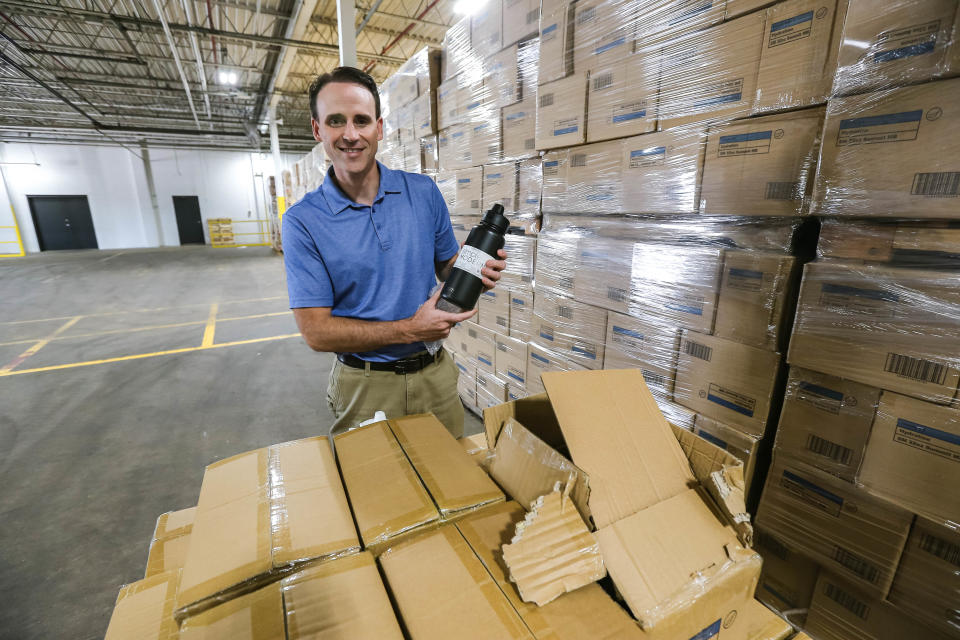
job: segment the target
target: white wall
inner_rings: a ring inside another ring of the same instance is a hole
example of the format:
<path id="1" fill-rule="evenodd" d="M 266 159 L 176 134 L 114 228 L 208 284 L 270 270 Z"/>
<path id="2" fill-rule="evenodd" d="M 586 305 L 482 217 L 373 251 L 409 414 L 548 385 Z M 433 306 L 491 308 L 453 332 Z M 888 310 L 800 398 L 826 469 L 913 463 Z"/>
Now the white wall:
<path id="1" fill-rule="evenodd" d="M 260 162 L 256 155 L 248 152 L 183 150 L 150 148 L 150 157 L 162 228 L 162 242 L 158 242 L 154 215 L 142 160 L 126 149 L 114 146 L 89 146 L 0 143 L 0 162 L 26 250 L 35 253 L 39 248 L 27 198 L 32 195 L 87 195 L 99 247 L 105 249 L 175 246 L 179 244 L 172 195 L 198 195 L 202 219 L 213 218 L 251 219 L 264 216 L 262 191 L 255 187 L 255 174 L 260 172 Z M 293 163 L 298 156 L 285 156 L 284 161 Z"/>

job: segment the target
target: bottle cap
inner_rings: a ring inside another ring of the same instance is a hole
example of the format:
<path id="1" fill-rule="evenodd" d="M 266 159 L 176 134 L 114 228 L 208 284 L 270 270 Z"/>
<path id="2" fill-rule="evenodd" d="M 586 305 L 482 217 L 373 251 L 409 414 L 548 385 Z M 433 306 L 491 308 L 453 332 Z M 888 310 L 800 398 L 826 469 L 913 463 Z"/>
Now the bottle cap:
<path id="1" fill-rule="evenodd" d="M 504 209 L 502 205 L 498 203 L 492 206 L 483 216 L 482 222 L 486 223 L 493 227 L 495 231 L 501 234 L 505 234 L 509 226 L 509 221 L 505 215 L 504 217 Z"/>

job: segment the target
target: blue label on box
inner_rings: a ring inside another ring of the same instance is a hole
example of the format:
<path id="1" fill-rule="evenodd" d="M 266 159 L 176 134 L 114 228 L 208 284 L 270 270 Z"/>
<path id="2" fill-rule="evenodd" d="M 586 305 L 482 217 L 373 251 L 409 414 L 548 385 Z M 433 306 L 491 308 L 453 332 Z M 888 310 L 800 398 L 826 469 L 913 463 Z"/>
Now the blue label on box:
<path id="1" fill-rule="evenodd" d="M 873 300 L 877 300 L 891 302 L 899 302 L 899 296 L 888 291 L 872 289 L 867 289 L 838 284 L 824 283 L 821 288 L 822 293 L 851 296 L 866 298 Z"/>
<path id="2" fill-rule="evenodd" d="M 478 356 L 478 361 L 479 361 L 490 366 L 492 366 L 492 362 L 489 360 L 485 358 Z"/>
<path id="3" fill-rule="evenodd" d="M 577 132 L 579 128 L 577 124 L 572 126 L 556 129 L 552 132 L 554 136 L 559 136 Z"/>
<path id="4" fill-rule="evenodd" d="M 667 22 L 672 26 L 682 22 L 708 10 L 712 7 L 712 1 L 708 2 L 703 2 L 698 6 L 679 14 Z"/>
<path id="5" fill-rule="evenodd" d="M 525 305 L 525 304 L 524 300 L 516 298 L 512 298 L 512 303 L 514 304 L 521 305 Z"/>
<path id="6" fill-rule="evenodd" d="M 690 637 L 690 640 L 718 640 L 721 628 L 721 619 L 717 619 L 716 621 L 701 631 Z"/>
<path id="7" fill-rule="evenodd" d="M 811 9 L 811 11 L 786 19 L 776 22 L 771 25 L 771 32 L 779 31 L 794 26 L 801 24 L 805 22 L 812 21 L 814 13 Z"/>
<path id="8" fill-rule="evenodd" d="M 596 353 L 575 345 L 571 346 L 571 351 L 572 351 L 590 359 L 596 359 Z"/>
<path id="9" fill-rule="evenodd" d="M 491 174 L 487 174 L 486 178 L 493 179 L 498 179 L 502 177 L 502 173 L 493 173 Z"/>
<path id="10" fill-rule="evenodd" d="M 601 54 L 607 51 L 623 44 L 627 41 L 623 37 L 606 44 L 602 45 L 599 47 L 595 48 L 594 53 L 597 54 Z"/>
<path id="11" fill-rule="evenodd" d="M 462 179 L 458 179 L 458 183 L 461 184 L 467 184 L 471 182 L 471 179 L 469 178 L 460 178 Z"/>
<path id="12" fill-rule="evenodd" d="M 897 427 L 915 433 L 927 436 L 951 444 L 960 446 L 960 435 L 951 433 L 927 426 L 901 418 L 897 419 Z"/>
<path id="13" fill-rule="evenodd" d="M 612 123 L 618 123 L 625 122 L 637 119 L 644 118 L 646 115 L 646 109 L 630 113 L 616 115 L 612 117 Z"/>
<path id="14" fill-rule="evenodd" d="M 727 449 L 727 442 L 719 438 L 714 435 L 704 431 L 698 431 L 697 433 L 700 437 L 725 450 Z"/>
<path id="15" fill-rule="evenodd" d="M 524 383 L 524 379 L 520 376 L 516 374 L 511 371 L 507 371 L 507 376 L 516 380 L 521 383 Z"/>
<path id="16" fill-rule="evenodd" d="M 799 385 L 802 390 L 827 398 L 840 402 L 843 400 L 843 393 L 809 382 L 801 381 Z"/>
<path id="17" fill-rule="evenodd" d="M 840 121 L 837 142 L 839 146 L 916 140 L 923 113 L 922 109 L 904 112 L 844 119 Z"/>
<path id="18" fill-rule="evenodd" d="M 719 144 L 723 145 L 727 144 L 752 141 L 770 140 L 772 137 L 772 130 L 763 131 L 720 136 L 719 140 Z"/>
<path id="19" fill-rule="evenodd" d="M 613 332 L 616 334 L 629 336 L 640 340 L 644 340 L 644 334 L 637 331 L 632 330 L 614 325 L 613 328 Z"/>
<path id="20" fill-rule="evenodd" d="M 545 36 L 551 33 L 557 29 L 559 24 L 555 23 L 543 28 L 542 32 L 541 32 L 543 36 Z"/>
<path id="21" fill-rule="evenodd" d="M 555 167 L 559 165 L 559 161 L 557 160 L 553 160 L 551 161 L 547 161 L 543 162 L 543 166 L 546 167 Z"/>
<path id="22" fill-rule="evenodd" d="M 521 111 L 522 112 L 518 112 L 508 115 L 506 118 L 507 121 L 512 121 L 520 118 L 524 118 L 526 115 L 526 113 Z"/>
<path id="23" fill-rule="evenodd" d="M 646 157 L 665 154 L 666 150 L 664 146 L 659 147 L 644 149 L 633 150 L 629 153 L 631 158 Z"/>
<path id="24" fill-rule="evenodd" d="M 543 363 L 548 364 L 549 364 L 549 360 L 535 353 L 531 353 L 530 356 L 534 359 Z"/>
<path id="25" fill-rule="evenodd" d="M 842 498 L 804 478 L 784 469 L 780 486 L 794 494 L 802 500 L 821 510 L 834 516 L 839 516 L 843 503 Z"/>
<path id="26" fill-rule="evenodd" d="M 736 277 L 754 279 L 762 279 L 763 275 L 762 271 L 744 269 L 740 268 L 731 268 L 729 272 L 730 275 Z"/>
<path id="27" fill-rule="evenodd" d="M 926 42 L 906 46 L 891 50 L 875 53 L 872 60 L 876 63 L 882 63 L 911 57 L 921 55 L 932 52 L 935 47 L 936 43 L 935 39 Z"/>
<path id="28" fill-rule="evenodd" d="M 692 107 L 701 107 L 728 103 L 739 102 L 742 98 L 742 92 L 733 93 L 704 99 L 693 103 Z"/>
<path id="29" fill-rule="evenodd" d="M 692 306 L 693 305 L 671 304 L 667 304 L 664 306 L 668 309 L 681 312 L 699 316 L 703 316 L 703 311 L 702 307 Z"/>

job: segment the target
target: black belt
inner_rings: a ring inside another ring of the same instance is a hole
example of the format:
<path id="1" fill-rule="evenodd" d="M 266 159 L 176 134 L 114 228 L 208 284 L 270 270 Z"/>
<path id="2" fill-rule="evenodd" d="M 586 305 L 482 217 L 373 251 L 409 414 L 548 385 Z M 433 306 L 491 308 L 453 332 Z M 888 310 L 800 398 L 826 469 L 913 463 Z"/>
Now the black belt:
<path id="1" fill-rule="evenodd" d="M 338 361 L 347 366 L 359 369 L 364 369 L 369 365 L 370 369 L 376 371 L 391 371 L 399 375 L 415 373 L 439 360 L 442 351 L 438 351 L 436 356 L 424 353 L 403 359 L 385 362 L 366 361 L 350 354 L 337 354 Z"/>

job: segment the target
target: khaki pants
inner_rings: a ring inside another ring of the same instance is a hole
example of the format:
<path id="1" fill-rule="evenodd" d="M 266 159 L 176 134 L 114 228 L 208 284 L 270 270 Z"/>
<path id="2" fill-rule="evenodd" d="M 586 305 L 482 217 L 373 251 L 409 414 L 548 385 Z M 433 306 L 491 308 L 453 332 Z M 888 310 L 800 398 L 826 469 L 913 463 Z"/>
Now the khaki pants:
<path id="1" fill-rule="evenodd" d="M 331 433 L 339 433 L 373 417 L 376 411 L 383 411 L 389 419 L 422 413 L 433 413 L 457 439 L 463 435 L 464 411 L 458 395 L 457 385 L 458 371 L 451 356 L 442 349 L 438 361 L 415 373 L 399 375 L 395 373 L 348 367 L 337 360 L 330 374 L 327 395 L 328 403 L 336 418 Z"/>

